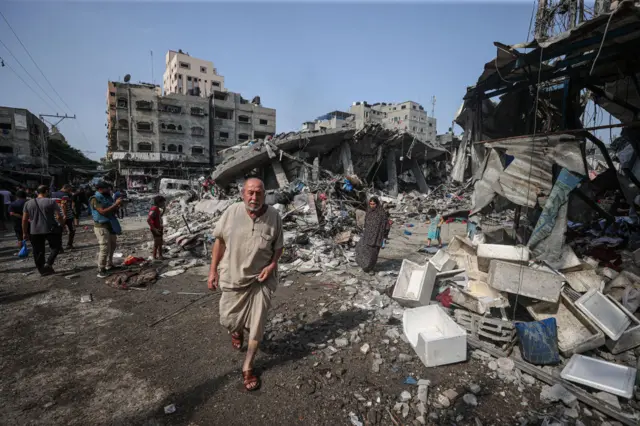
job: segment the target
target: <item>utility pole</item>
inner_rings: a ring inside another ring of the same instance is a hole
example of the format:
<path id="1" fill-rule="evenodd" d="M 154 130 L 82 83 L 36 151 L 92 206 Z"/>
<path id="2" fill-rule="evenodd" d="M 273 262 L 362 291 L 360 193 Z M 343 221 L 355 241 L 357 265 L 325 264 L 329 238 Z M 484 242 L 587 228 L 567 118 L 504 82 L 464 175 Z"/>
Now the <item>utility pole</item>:
<path id="1" fill-rule="evenodd" d="M 431 117 L 435 117 L 435 112 L 436 98 L 434 95 L 432 98 L 432 104 Z"/>
<path id="2" fill-rule="evenodd" d="M 70 116 L 66 114 L 62 116 L 56 113 L 56 115 L 46 114 L 39 114 L 39 118 L 44 122 L 46 122 L 52 126 L 52 128 L 56 128 L 58 124 L 62 122 L 65 119 L 76 119 L 76 115 Z M 46 170 L 48 174 L 48 147 L 43 129 L 41 138 L 41 142 L 43 154 L 43 160 L 46 160 L 47 167 Z M 59 120 L 55 124 L 45 119 L 45 117 L 53 118 L 57 118 Z"/>

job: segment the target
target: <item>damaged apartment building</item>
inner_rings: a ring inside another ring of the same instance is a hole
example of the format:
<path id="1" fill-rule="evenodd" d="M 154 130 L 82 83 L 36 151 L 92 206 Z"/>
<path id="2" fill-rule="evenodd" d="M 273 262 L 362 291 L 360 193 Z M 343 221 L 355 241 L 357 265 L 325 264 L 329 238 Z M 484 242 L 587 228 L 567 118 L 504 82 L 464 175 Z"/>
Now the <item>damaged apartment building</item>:
<path id="1" fill-rule="evenodd" d="M 39 118 L 26 109 L 6 107 L 0 107 L 0 166 L 2 180 L 32 180 L 37 181 L 48 169 L 47 145 L 48 129 L 45 123 Z"/>
<path id="2" fill-rule="evenodd" d="M 191 179 L 206 175 L 216 161 L 216 152 L 242 142 L 275 134 L 276 113 L 274 109 L 262 107 L 258 96 L 251 102 L 246 101 L 240 94 L 227 91 L 224 86 L 224 77 L 218 74 L 212 62 L 197 59 L 181 51 L 169 51 L 166 56 L 166 68 L 163 79 L 164 96 L 160 87 L 152 84 L 123 82 L 109 82 L 107 98 L 108 110 L 108 160 L 115 164 L 119 173 L 131 187 L 154 187 L 160 177 Z"/>
<path id="3" fill-rule="evenodd" d="M 280 134 L 271 139 L 235 146 L 222 152 L 222 162 L 214 172 L 213 177 L 219 185 L 225 186 L 247 176 L 260 176 L 269 188 L 283 187 L 297 179 L 309 182 L 330 179 L 338 181 L 342 176 L 352 183 L 372 183 L 387 190 L 392 194 L 398 194 L 402 187 L 414 187 L 424 193 L 429 191 L 428 177 L 435 181 L 446 176 L 447 151 L 432 144 L 436 141 L 436 119 L 427 116 L 422 105 L 409 101 L 397 104 L 381 103 L 370 105 L 365 102 L 354 102 L 349 112 L 334 111 L 303 124 L 301 131 Z"/>

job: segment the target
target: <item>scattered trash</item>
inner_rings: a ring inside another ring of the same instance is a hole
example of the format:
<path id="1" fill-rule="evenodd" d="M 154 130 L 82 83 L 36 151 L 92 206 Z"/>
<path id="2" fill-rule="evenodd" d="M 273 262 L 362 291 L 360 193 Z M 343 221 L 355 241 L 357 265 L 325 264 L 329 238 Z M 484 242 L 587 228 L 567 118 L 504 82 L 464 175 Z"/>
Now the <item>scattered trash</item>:
<path id="1" fill-rule="evenodd" d="M 92 295 L 90 294 L 86 295 L 82 295 L 79 302 L 84 303 L 92 302 Z"/>
<path id="2" fill-rule="evenodd" d="M 175 404 L 170 404 L 164 407 L 164 413 L 167 414 L 172 414 L 176 412 L 176 408 Z"/>

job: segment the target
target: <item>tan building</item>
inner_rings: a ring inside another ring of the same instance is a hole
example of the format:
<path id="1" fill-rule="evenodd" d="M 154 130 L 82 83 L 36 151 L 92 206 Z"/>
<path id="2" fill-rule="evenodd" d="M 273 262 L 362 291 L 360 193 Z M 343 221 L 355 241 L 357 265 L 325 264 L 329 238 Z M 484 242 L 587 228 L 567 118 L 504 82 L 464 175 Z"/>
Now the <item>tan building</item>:
<path id="1" fill-rule="evenodd" d="M 166 53 L 165 64 L 165 71 L 163 75 L 163 87 L 165 95 L 174 93 L 195 96 L 208 97 L 215 91 L 226 91 L 224 84 L 224 77 L 217 74 L 217 70 L 211 61 L 207 61 L 192 57 L 181 50 L 176 51 L 170 50 Z"/>
<path id="2" fill-rule="evenodd" d="M 366 123 L 378 123 L 389 129 L 403 130 L 411 134 L 421 141 L 435 143 L 437 130 L 435 117 L 429 117 L 423 107 L 418 103 L 411 101 L 407 101 L 399 103 L 376 103 L 371 105 L 366 102 L 354 102 L 349 112 L 355 116 L 356 127 L 360 128 Z"/>

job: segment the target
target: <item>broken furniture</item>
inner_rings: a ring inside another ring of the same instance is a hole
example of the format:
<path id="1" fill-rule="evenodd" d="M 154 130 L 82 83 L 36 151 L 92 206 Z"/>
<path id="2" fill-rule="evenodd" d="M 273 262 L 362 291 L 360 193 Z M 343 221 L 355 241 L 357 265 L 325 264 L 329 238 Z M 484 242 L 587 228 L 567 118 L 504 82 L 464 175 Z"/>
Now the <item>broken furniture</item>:
<path id="1" fill-rule="evenodd" d="M 393 293 L 392 298 L 402 305 L 412 307 L 428 305 L 432 295 L 435 283 L 437 271 L 436 267 L 429 262 L 423 266 L 405 259 L 404 259 L 397 279 Z"/>
<path id="2" fill-rule="evenodd" d="M 426 367 L 432 367 L 465 361 L 467 357 L 466 331 L 455 322 L 440 305 L 429 305 L 405 310 L 403 317 L 403 328 L 406 336 L 420 359 Z"/>

